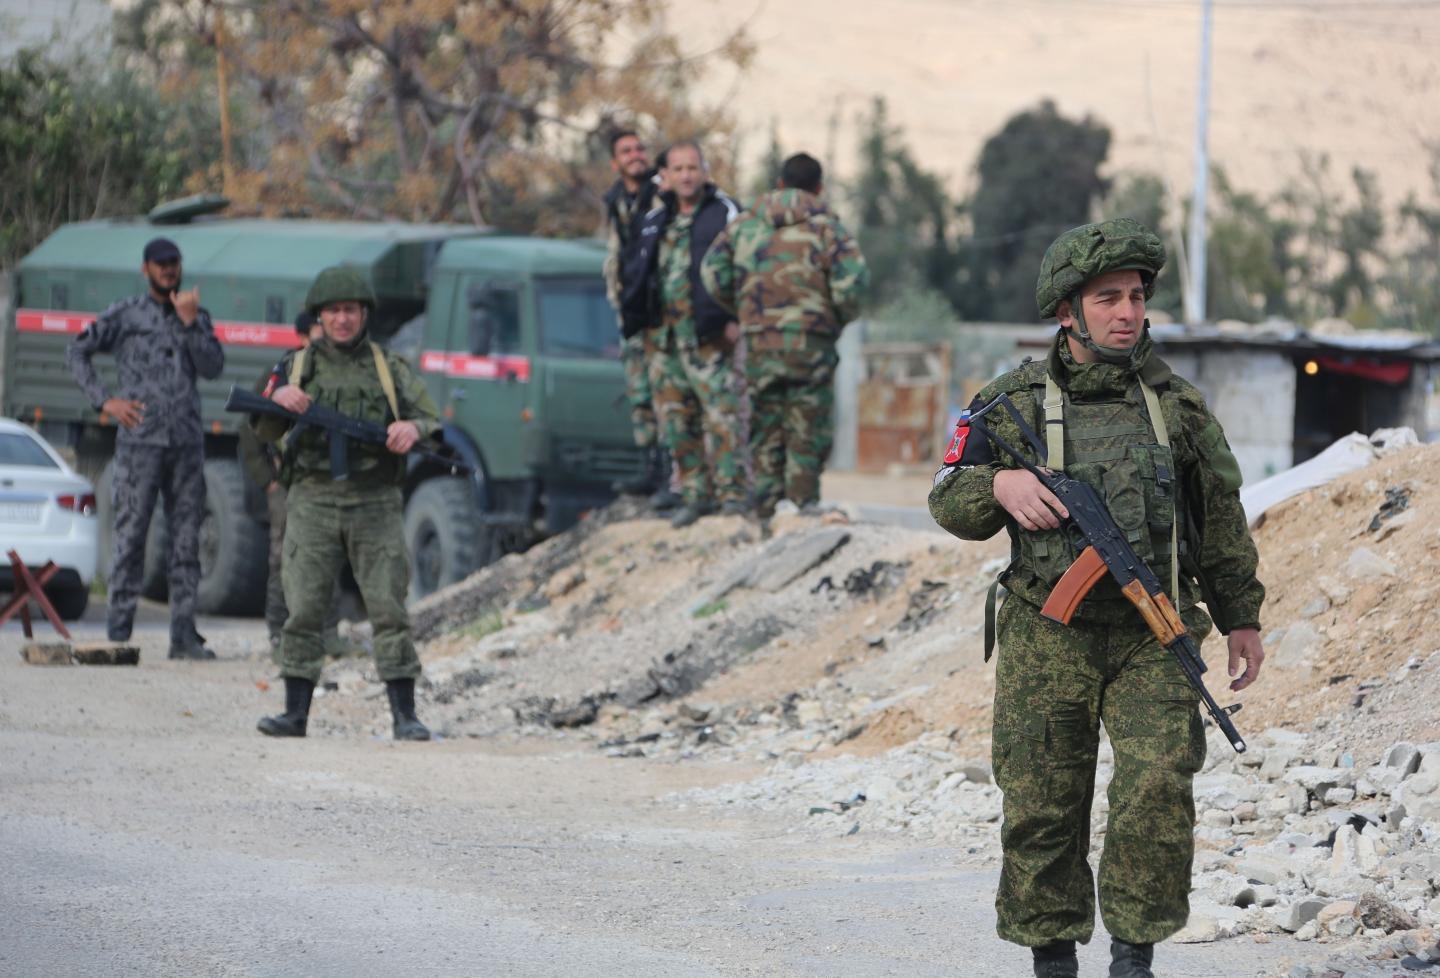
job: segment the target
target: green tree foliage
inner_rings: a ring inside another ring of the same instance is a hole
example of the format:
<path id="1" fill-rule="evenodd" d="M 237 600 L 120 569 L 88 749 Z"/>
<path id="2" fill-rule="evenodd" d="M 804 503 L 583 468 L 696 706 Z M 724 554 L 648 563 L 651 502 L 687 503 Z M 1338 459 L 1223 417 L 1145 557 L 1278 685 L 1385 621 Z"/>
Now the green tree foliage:
<path id="1" fill-rule="evenodd" d="M 1428 207 L 1413 192 L 1400 209 L 1398 224 L 1403 242 L 1396 257 L 1389 263 L 1381 284 L 1391 297 L 1389 316 L 1391 323 L 1440 337 L 1440 141 L 1431 145 L 1430 177 L 1432 202 Z"/>
<path id="2" fill-rule="evenodd" d="M 1034 290 L 1035 274 L 1047 245 L 1063 230 L 1085 223 L 1109 186 L 1098 170 L 1108 154 L 1111 137 L 1109 129 L 1091 116 L 1078 121 L 1063 117 L 1049 100 L 1014 116 L 984 144 L 977 165 L 979 183 L 966 208 L 972 223 L 972 237 L 966 244 L 966 285 L 958 298 L 959 307 L 967 319 L 1026 322 L 1035 321 Z"/>
<path id="3" fill-rule="evenodd" d="M 1167 271 L 1160 277 L 1154 297 L 1147 302 L 1147 309 L 1164 311 L 1177 318 L 1181 311 L 1182 302 L 1178 264 L 1181 256 L 1174 246 L 1167 215 L 1165 183 L 1161 178 L 1151 173 L 1140 172 L 1120 174 L 1114 181 L 1111 190 L 1100 208 L 1100 215 L 1107 219 L 1129 217 L 1152 229 L 1165 242 L 1167 249 Z"/>
<path id="4" fill-rule="evenodd" d="M 958 290 L 959 257 L 952 240 L 957 210 L 939 178 L 916 163 L 899 129 L 890 122 L 885 101 L 877 98 L 861 121 L 859 173 L 851 194 L 858 219 L 855 234 L 870 267 L 872 284 L 867 301 L 867 313 L 873 317 L 908 315 L 922 308 L 932 319 L 937 310 L 949 308 L 954 319 L 954 297 Z"/>
<path id="5" fill-rule="evenodd" d="M 1222 169 L 1215 169 L 1216 206 L 1209 219 L 1207 308 L 1212 319 L 1234 318 L 1252 322 L 1271 316 L 1307 323 L 1323 317 L 1344 317 L 1361 327 L 1381 325 L 1387 321 L 1386 307 L 1394 304 L 1396 296 L 1381 296 L 1380 270 L 1386 266 L 1384 213 L 1374 175 L 1360 168 L 1352 169 L 1349 199 L 1333 183 L 1326 158 L 1303 158 L 1301 177 L 1268 199 L 1233 187 Z"/>
<path id="6" fill-rule="evenodd" d="M 217 141 L 210 120 L 196 117 L 183 102 L 164 100 L 128 71 L 85 64 L 63 66 L 51 61 L 42 50 L 22 50 L 0 67 L 0 266 L 10 265 L 62 223 L 108 216 L 145 213 L 159 201 L 184 194 L 188 176 L 210 164 Z"/>

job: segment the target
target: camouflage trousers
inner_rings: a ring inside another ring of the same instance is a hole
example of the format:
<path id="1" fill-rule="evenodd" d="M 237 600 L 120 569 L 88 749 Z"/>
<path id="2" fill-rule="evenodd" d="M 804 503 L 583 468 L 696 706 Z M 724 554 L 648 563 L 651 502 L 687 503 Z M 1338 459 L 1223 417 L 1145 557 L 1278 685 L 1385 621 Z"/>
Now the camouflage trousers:
<path id="1" fill-rule="evenodd" d="M 1099 901 L 1104 924 L 1112 936 L 1134 943 L 1160 942 L 1180 930 L 1188 919 L 1195 817 L 1192 784 L 1207 749 L 1195 694 L 1176 664 L 1140 621 L 1112 627 L 1073 623 L 1068 627 L 1043 618 L 1036 607 L 1010 595 L 997 616 L 998 651 L 992 757 L 996 783 L 1003 791 L 1002 866 L 996 903 L 1000 938 L 1031 947 L 1057 940 L 1089 941 L 1094 927 L 1095 883 L 1088 857 L 1100 727 L 1103 722 L 1114 750 L 1114 770 L 1108 792 L 1109 814 L 1099 866 Z M 1197 608 L 1183 615 L 1198 643 L 1210 629 L 1210 620 Z"/>
<path id="2" fill-rule="evenodd" d="M 721 343 L 694 347 L 671 345 L 660 347 L 647 345 L 652 389 L 663 441 L 671 453 L 678 473 L 679 492 L 688 504 L 709 501 L 745 503 L 748 494 L 745 473 L 745 448 L 739 406 L 741 380 L 732 363 L 730 351 Z"/>
<path id="3" fill-rule="evenodd" d="M 626 380 L 626 396 L 631 408 L 630 414 L 635 443 L 639 448 L 650 448 L 656 445 L 658 440 L 658 428 L 649 375 L 643 333 L 623 340 L 621 350 L 621 358 Z"/>
<path id="4" fill-rule="evenodd" d="M 163 501 L 168 520 L 170 550 L 167 561 L 172 645 L 187 644 L 194 640 L 196 596 L 200 577 L 199 532 L 206 504 L 202 442 L 180 446 L 135 445 L 123 441 L 117 444 L 113 463 L 112 510 L 114 514 L 113 557 L 108 584 L 107 635 L 113 641 L 124 641 L 130 638 L 144 571 L 145 545 L 157 498 Z"/>
<path id="5" fill-rule="evenodd" d="M 748 353 L 745 372 L 751 408 L 749 444 L 757 512 L 768 517 L 782 498 L 801 506 L 819 501 L 821 472 L 833 444 L 834 373 L 838 358 L 832 339 L 806 336 L 799 348 L 785 348 L 780 332 L 748 333 Z"/>
<path id="6" fill-rule="evenodd" d="M 402 496 L 398 487 L 335 487 L 326 482 L 300 482 L 289 487 L 282 567 L 284 594 L 289 611 L 280 645 L 281 674 L 318 682 L 326 651 L 322 630 L 334 604 L 335 580 L 348 557 L 373 629 L 375 665 L 382 681 L 418 677 L 422 671 L 410 634 L 409 618 L 404 603 L 410 578 L 403 536 Z"/>
<path id="7" fill-rule="evenodd" d="M 281 484 L 273 482 L 267 490 L 267 507 L 269 519 L 269 546 L 265 617 L 268 632 L 274 653 L 273 658 L 279 664 L 279 643 L 288 614 L 282 580 L 282 557 L 287 515 L 287 489 Z M 338 576 L 334 588 L 331 610 L 326 617 L 322 633 L 327 650 L 338 650 L 340 646 L 338 632 L 340 589 Z"/>

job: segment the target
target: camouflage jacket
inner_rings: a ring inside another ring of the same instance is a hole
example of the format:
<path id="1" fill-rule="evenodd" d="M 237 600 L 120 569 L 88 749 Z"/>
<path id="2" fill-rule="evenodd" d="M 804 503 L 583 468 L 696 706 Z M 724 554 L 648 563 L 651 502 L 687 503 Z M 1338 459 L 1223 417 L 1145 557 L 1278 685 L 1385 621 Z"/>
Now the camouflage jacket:
<path id="1" fill-rule="evenodd" d="M 991 382 L 971 403 L 974 411 L 1002 393 L 1008 394 L 1036 433 L 1044 437 L 1042 402 L 1047 371 L 1071 402 L 1110 405 L 1113 422 L 1149 425 L 1138 382 L 1141 377 L 1156 390 L 1173 454 L 1175 492 L 1171 502 L 1181 543 L 1181 594 L 1174 599 L 1181 609 L 1197 603 L 1196 576 L 1205 588 L 1206 607 L 1223 633 L 1242 627 L 1258 627 L 1265 589 L 1256 576 L 1258 557 L 1239 498 L 1240 471 L 1220 426 L 1197 389 L 1174 373 L 1154 352 L 1147 333 L 1131 365 L 1077 364 L 1071 357 L 1061 331 L 1046 361 L 1029 362 Z M 1034 605 L 1043 605 L 1052 582 L 1030 565 L 1038 548 L 1021 536 L 1053 535 L 1052 546 L 1068 546 L 1061 531 L 1024 532 L 993 497 L 993 482 L 998 471 L 1019 465 L 972 430 L 958 463 L 941 468 L 929 498 L 930 512 L 938 524 L 961 539 L 983 540 L 1006 528 L 1012 539 L 1012 562 L 1000 578 L 1009 591 Z M 1076 621 L 1112 620 L 1135 613 L 1107 578 L 1082 602 Z M 1066 413 L 1067 474 L 1085 480 L 1107 499 L 1119 466 L 1107 471 L 1072 471 L 1068 461 L 1073 437 Z M 1023 451 L 1030 451 L 1016 424 L 998 410 L 986 416 L 995 433 Z M 1168 568 L 1151 566 L 1169 591 Z M 1134 451 L 1121 454 L 1133 460 Z"/>
<path id="2" fill-rule="evenodd" d="M 706 255 L 701 271 L 706 290 L 722 305 L 733 311 L 745 332 L 775 330 L 785 334 L 816 334 L 833 338 L 857 313 L 859 301 L 868 283 L 868 269 L 856 243 L 839 220 L 816 195 L 788 188 L 767 194 L 719 235 Z"/>
<path id="3" fill-rule="evenodd" d="M 363 335 L 359 341 L 343 348 L 324 339 L 309 346 L 299 384 L 312 399 L 349 416 L 385 425 L 397 420 L 391 412 L 375 366 L 370 344 Z M 438 411 L 421 378 L 407 360 L 387 350 L 383 353 L 392 376 L 401 420 L 414 421 L 423 440 L 440 430 Z M 309 481 L 331 481 L 328 431 L 306 427 L 284 445 L 282 481 L 289 485 Z M 350 486 L 360 488 L 401 483 L 406 470 L 406 459 L 379 445 L 353 443 L 349 446 Z M 275 442 L 284 438 L 292 426 L 285 418 L 259 414 L 250 421 L 260 442 Z M 288 352 L 272 370 L 266 393 L 286 384 L 298 349 Z"/>
<path id="4" fill-rule="evenodd" d="M 212 379 L 219 376 L 224 366 L 224 350 L 215 335 L 209 313 L 202 308 L 190 328 L 183 325 L 170 302 L 162 302 L 147 293 L 119 301 L 105 310 L 67 346 L 67 364 L 90 404 L 97 410 L 111 397 L 140 401 L 145 405 L 140 424 L 133 429 L 119 427 L 117 442 L 150 445 L 191 445 L 204 441 L 197 378 Z M 107 391 L 91 359 L 96 352 L 115 354 L 119 382 L 116 391 Z"/>

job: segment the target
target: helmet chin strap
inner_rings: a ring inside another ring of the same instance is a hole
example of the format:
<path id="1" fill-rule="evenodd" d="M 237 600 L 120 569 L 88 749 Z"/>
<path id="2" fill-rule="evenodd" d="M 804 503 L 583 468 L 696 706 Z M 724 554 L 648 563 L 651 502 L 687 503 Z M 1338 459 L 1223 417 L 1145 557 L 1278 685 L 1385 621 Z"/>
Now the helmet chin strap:
<path id="1" fill-rule="evenodd" d="M 1082 345 L 1095 354 L 1103 362 L 1118 365 L 1129 365 L 1138 346 L 1131 348 L 1122 348 L 1102 346 L 1095 342 L 1091 336 L 1084 318 L 1080 299 L 1077 295 L 1071 302 L 1072 315 L 1076 324 L 1074 332 Z"/>

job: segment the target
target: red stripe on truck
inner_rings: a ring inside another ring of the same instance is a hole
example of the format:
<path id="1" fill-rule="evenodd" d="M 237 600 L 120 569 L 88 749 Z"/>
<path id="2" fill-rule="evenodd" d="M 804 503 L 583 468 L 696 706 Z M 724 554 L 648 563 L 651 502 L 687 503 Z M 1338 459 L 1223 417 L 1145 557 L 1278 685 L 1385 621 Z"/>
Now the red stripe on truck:
<path id="1" fill-rule="evenodd" d="M 258 323 L 217 321 L 213 323 L 216 337 L 224 344 L 240 346 L 294 348 L 303 342 L 292 326 Z M 92 313 L 19 309 L 16 313 L 16 331 L 39 333 L 71 335 L 78 334 L 97 317 Z"/>
<path id="2" fill-rule="evenodd" d="M 422 351 L 420 359 L 420 368 L 423 372 L 436 373 L 459 379 L 495 380 L 508 379 L 524 382 L 530 380 L 531 366 L 528 357 L 514 356 L 480 356 L 444 351 Z"/>

